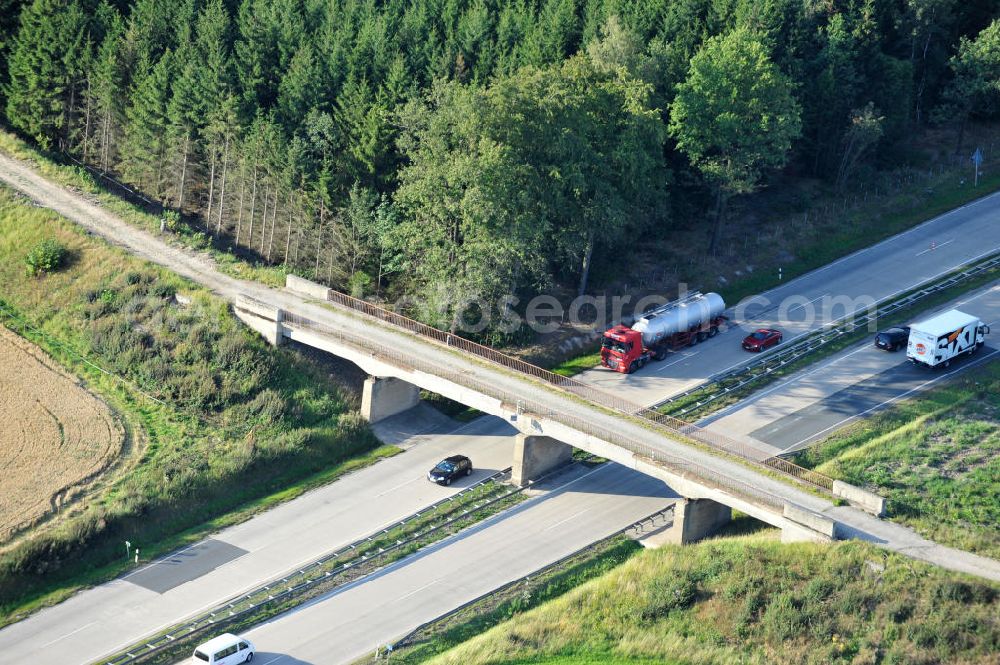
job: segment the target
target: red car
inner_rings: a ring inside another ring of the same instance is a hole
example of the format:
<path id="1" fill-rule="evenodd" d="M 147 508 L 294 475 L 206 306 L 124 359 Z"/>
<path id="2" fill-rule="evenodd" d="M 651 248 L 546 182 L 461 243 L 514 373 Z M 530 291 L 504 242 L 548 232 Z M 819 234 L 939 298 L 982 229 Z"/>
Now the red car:
<path id="1" fill-rule="evenodd" d="M 762 328 L 757 330 L 743 339 L 742 348 L 748 351 L 760 352 L 772 346 L 776 345 L 782 341 L 782 333 L 774 329 L 766 329 Z"/>

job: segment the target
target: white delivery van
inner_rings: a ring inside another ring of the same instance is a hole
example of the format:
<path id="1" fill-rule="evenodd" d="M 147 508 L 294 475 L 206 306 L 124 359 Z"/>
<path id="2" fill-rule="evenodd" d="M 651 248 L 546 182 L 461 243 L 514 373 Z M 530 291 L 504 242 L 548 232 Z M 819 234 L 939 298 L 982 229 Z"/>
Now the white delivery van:
<path id="1" fill-rule="evenodd" d="M 255 648 L 249 640 L 227 632 L 197 647 L 194 652 L 192 662 L 196 665 L 235 665 L 252 661 L 255 653 Z"/>
<path id="2" fill-rule="evenodd" d="M 918 323 L 914 323 L 910 327 L 907 349 L 907 358 L 914 363 L 931 367 L 946 367 L 950 365 L 951 360 L 963 354 L 972 354 L 984 345 L 985 335 L 989 333 L 989 327 L 983 324 L 978 317 L 955 310 L 950 310 Z"/>

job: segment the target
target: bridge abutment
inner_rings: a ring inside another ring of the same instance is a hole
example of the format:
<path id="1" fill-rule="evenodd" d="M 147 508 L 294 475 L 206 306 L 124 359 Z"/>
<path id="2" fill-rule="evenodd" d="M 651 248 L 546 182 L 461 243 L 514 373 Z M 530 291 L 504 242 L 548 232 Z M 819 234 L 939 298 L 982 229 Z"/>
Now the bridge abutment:
<path id="1" fill-rule="evenodd" d="M 573 447 L 548 436 L 530 435 L 519 433 L 516 438 L 512 468 L 512 483 L 518 486 L 526 485 L 530 481 L 559 466 L 569 463 L 572 458 Z"/>
<path id="2" fill-rule="evenodd" d="M 362 398 L 361 413 L 362 417 L 370 423 L 374 423 L 407 410 L 417 405 L 419 401 L 420 387 L 397 378 L 389 377 L 377 377 L 369 376 L 364 382 Z"/>
<path id="3" fill-rule="evenodd" d="M 234 315 L 249 327 L 262 335 L 267 342 L 273 346 L 282 344 L 284 337 L 282 326 L 283 314 L 281 309 L 245 296 L 242 296 L 234 302 L 233 309 Z"/>

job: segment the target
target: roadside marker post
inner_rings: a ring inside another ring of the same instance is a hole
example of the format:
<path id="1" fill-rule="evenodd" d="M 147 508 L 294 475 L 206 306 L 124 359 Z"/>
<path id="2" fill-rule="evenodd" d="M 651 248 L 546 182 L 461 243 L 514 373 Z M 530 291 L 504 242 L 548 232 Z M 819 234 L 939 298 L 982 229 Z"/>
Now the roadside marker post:
<path id="1" fill-rule="evenodd" d="M 971 161 L 975 164 L 975 173 L 974 186 L 978 187 L 979 169 L 981 164 L 983 160 L 983 156 L 981 148 L 977 147 L 975 151 L 971 157 Z"/>

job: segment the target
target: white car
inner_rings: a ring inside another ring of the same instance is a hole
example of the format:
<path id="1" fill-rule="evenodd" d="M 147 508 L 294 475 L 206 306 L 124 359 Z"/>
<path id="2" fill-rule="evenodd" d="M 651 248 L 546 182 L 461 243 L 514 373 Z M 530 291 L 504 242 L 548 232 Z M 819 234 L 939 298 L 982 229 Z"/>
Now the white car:
<path id="1" fill-rule="evenodd" d="M 197 647 L 193 654 L 192 662 L 196 665 L 235 665 L 252 661 L 255 653 L 255 647 L 249 640 L 227 632 Z"/>

